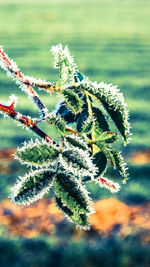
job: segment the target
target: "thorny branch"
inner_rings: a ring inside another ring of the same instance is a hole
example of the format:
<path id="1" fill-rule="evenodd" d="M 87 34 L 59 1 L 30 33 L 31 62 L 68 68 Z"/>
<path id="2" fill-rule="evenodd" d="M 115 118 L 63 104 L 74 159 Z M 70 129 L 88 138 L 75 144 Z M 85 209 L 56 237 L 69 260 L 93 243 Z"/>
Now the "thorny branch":
<path id="1" fill-rule="evenodd" d="M 23 115 L 19 113 L 14 110 L 15 105 L 15 101 L 13 99 L 13 102 L 9 106 L 1 104 L 0 105 L 0 111 L 4 113 L 8 116 L 17 121 L 31 130 L 36 134 L 42 138 L 44 138 L 47 142 L 51 142 L 55 143 L 56 142 L 52 139 L 45 133 L 36 125 L 38 123 L 34 120 L 33 120 L 29 117 Z"/>

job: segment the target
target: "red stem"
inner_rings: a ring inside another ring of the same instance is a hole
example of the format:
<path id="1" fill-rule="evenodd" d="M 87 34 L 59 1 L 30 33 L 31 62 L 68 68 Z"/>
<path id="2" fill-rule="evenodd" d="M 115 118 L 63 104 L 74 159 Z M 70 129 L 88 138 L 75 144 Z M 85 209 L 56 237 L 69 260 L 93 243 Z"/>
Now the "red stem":
<path id="1" fill-rule="evenodd" d="M 51 138 L 36 125 L 38 123 L 36 122 L 35 122 L 31 119 L 27 117 L 22 115 L 18 116 L 18 113 L 14 111 L 13 107 L 11 106 L 13 105 L 8 106 L 0 104 L 0 110 L 7 114 L 9 116 L 13 119 L 18 121 L 29 128 L 30 129 L 35 133 L 42 138 L 43 138 L 48 142 L 52 142 L 56 144 L 56 142 Z"/>

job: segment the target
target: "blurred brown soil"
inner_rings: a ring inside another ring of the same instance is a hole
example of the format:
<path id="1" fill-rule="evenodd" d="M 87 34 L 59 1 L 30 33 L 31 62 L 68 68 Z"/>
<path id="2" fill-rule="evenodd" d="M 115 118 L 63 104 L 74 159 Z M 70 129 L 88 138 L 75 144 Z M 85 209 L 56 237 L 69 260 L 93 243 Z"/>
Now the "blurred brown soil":
<path id="1" fill-rule="evenodd" d="M 14 160 L 13 154 L 15 153 L 16 149 L 12 148 L 10 149 L 0 149 L 0 174 L 6 174 L 10 173 L 14 171 L 13 168 L 12 164 L 11 164 Z"/>
<path id="2" fill-rule="evenodd" d="M 148 231 L 147 234 L 149 231 L 149 239 L 150 237 L 150 203 L 139 205 L 128 205 L 114 198 L 108 198 L 110 199 L 106 199 L 98 201 L 94 204 L 94 207 L 96 211 L 96 214 L 91 215 L 90 220 L 90 221 L 93 226 L 99 233 L 103 233 L 106 235 L 110 234 L 110 233 L 116 229 L 120 236 L 124 237 L 127 235 L 140 232 L 144 230 Z"/>
<path id="3" fill-rule="evenodd" d="M 137 151 L 133 153 L 131 157 L 130 156 L 129 161 L 135 164 L 146 164 L 150 163 L 150 149 L 146 149 L 142 151 Z"/>
<path id="4" fill-rule="evenodd" d="M 117 229 L 118 235 L 123 238 L 126 236 L 134 233 L 135 234 L 139 233 L 143 231 L 142 239 L 145 240 L 142 242 L 150 242 L 150 203 L 142 205 L 134 206 L 129 206 L 122 202 L 114 198 L 111 198 L 103 200 L 98 201 L 92 206 L 96 209 L 96 213 L 90 216 L 90 221 L 92 225 L 92 231 L 94 231 L 98 234 L 101 234 L 105 236 L 108 236 Z M 44 199 L 30 206 L 18 206 L 14 204 L 9 200 L 5 200 L 0 203 L 0 224 L 6 227 L 9 234 L 26 237 L 27 238 L 35 237 L 39 234 L 43 234 L 50 235 L 54 234 L 57 226 L 59 227 L 59 224 L 65 220 L 62 213 L 56 206 L 53 199 L 49 201 Z M 85 232 L 80 230 L 74 230 L 74 238 L 76 234 L 79 238 L 85 234 Z"/>
<path id="5" fill-rule="evenodd" d="M 14 160 L 13 157 L 14 152 L 15 154 L 16 148 L 11 148 L 9 149 L 0 149 L 0 159 Z"/>
<path id="6" fill-rule="evenodd" d="M 56 207 L 53 199 L 49 201 L 48 201 L 44 199 L 40 201 L 39 201 L 32 205 L 28 206 L 18 206 L 12 203 L 10 200 L 6 200 L 0 203 L 0 224 L 5 226 L 9 232 L 13 235 L 16 235 L 25 237 L 29 238 L 37 236 L 39 234 L 54 234 L 55 230 L 55 225 L 61 221 L 63 220 L 63 216 L 61 212 Z"/>

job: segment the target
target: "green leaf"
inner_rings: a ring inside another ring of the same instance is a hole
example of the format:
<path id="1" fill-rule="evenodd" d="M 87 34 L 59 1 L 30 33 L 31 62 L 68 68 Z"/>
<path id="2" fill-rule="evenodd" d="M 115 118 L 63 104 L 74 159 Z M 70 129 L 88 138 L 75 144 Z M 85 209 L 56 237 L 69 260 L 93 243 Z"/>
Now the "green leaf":
<path id="1" fill-rule="evenodd" d="M 65 131 L 65 122 L 60 116 L 53 114 L 55 113 L 50 113 L 47 118 L 47 120 L 46 118 L 47 122 L 55 126 L 56 129 L 59 134 L 64 135 Z"/>
<path id="2" fill-rule="evenodd" d="M 117 140 L 118 138 L 118 137 L 117 133 L 114 133 L 110 131 L 109 126 L 105 118 L 105 117 L 101 111 L 97 108 L 93 107 L 92 109 L 94 117 L 95 117 L 94 126 L 94 137 L 96 141 L 97 142 L 106 141 L 104 142 L 111 143 Z"/>
<path id="3" fill-rule="evenodd" d="M 118 137 L 117 133 L 111 132 L 98 132 L 96 129 L 95 131 L 95 144 L 99 144 L 97 143 L 102 142 L 104 141 L 110 143 L 112 143 L 118 139 Z"/>
<path id="4" fill-rule="evenodd" d="M 82 176 L 84 176 L 88 175 L 92 177 L 90 178 L 93 178 L 97 171 L 97 170 L 91 159 L 91 158 L 87 151 L 85 152 L 77 147 L 73 147 L 75 148 L 67 148 L 62 152 L 62 156 L 60 153 L 60 157 L 59 159 L 62 165 L 63 166 L 69 171 L 73 172 L 77 175 L 81 177 Z"/>
<path id="5" fill-rule="evenodd" d="M 127 111 L 121 106 L 122 107 L 116 108 L 116 105 L 110 105 L 105 99 L 101 100 L 104 106 L 108 112 L 115 123 L 122 136 L 123 136 L 126 143 L 128 143 L 130 133 L 129 135 L 129 132 L 128 115 Z"/>
<path id="6" fill-rule="evenodd" d="M 88 118 L 84 123 L 82 127 L 81 135 L 82 134 L 90 134 L 91 133 L 93 129 L 93 123 L 94 125 L 93 120 L 93 118 Z"/>
<path id="7" fill-rule="evenodd" d="M 61 61 L 61 59 L 59 56 L 59 77 L 58 86 L 60 87 L 64 85 L 67 81 L 69 77 L 69 69 L 67 65 L 69 65 L 66 63 L 69 63 L 65 60 L 66 61 Z"/>
<path id="8" fill-rule="evenodd" d="M 76 115 L 77 114 L 72 113 L 72 110 L 71 112 L 67 106 L 66 106 L 64 101 L 62 102 L 58 105 L 58 106 L 56 110 L 56 115 L 58 115 L 62 117 L 65 121 L 66 124 L 72 123 L 76 122 L 78 118 L 80 115 L 80 113 Z"/>
<path id="9" fill-rule="evenodd" d="M 59 169 L 58 173 L 57 171 L 57 176 L 54 181 L 55 191 L 57 196 L 60 197 L 63 203 L 64 204 L 73 211 L 80 213 L 90 212 L 90 206 L 89 206 L 91 203 L 89 196 L 88 198 L 88 193 L 85 189 L 79 182 L 73 174 L 74 173 L 67 173 L 66 174 L 65 169 Z"/>
<path id="10" fill-rule="evenodd" d="M 110 145 L 103 142 L 98 142 L 97 145 L 100 149 L 101 151 L 109 162 L 110 162 L 111 165 L 115 167 L 115 161 L 114 157 L 112 153 L 112 147 Z"/>
<path id="11" fill-rule="evenodd" d="M 83 228 L 87 229 L 89 225 L 88 221 L 88 217 L 87 213 L 83 214 L 78 214 L 80 213 L 73 211 L 75 212 L 70 211 L 72 210 L 70 209 L 66 206 L 64 206 L 62 200 L 56 196 L 56 198 L 55 196 L 56 202 L 58 206 L 63 212 L 68 219 L 68 220 L 73 222 Z"/>
<path id="12" fill-rule="evenodd" d="M 110 131 L 109 126 L 105 117 L 99 108 L 93 107 L 92 108 L 92 112 L 95 119 L 95 129 L 100 132 L 103 132 Z"/>
<path id="13" fill-rule="evenodd" d="M 94 179 L 95 179 L 101 175 L 102 175 L 106 172 L 107 168 L 107 159 L 104 153 L 100 151 L 101 152 L 99 152 L 95 154 L 94 154 L 93 158 L 93 162 L 94 164 L 97 168 L 97 172 L 94 177 Z M 91 181 L 91 177 L 89 176 L 84 176 L 82 179 L 83 182 Z"/>
<path id="14" fill-rule="evenodd" d="M 83 103 L 81 99 L 78 95 L 79 94 L 77 94 L 70 89 L 66 89 L 62 91 L 61 94 L 63 94 L 64 98 L 64 100 L 67 106 L 72 112 L 76 114 L 80 113 L 82 109 Z"/>
<path id="15" fill-rule="evenodd" d="M 61 201 L 61 206 L 66 207 L 65 211 L 70 218 L 79 225 L 83 227 L 88 227 L 87 221 L 84 219 L 92 212 L 92 208 L 90 207 L 91 203 L 91 201 L 86 190 L 76 178 L 73 174 L 74 173 L 66 173 L 65 170 L 59 170 L 57 174 L 57 176 L 54 181 L 55 191 L 56 195 Z M 80 218 L 82 217 L 78 215 L 80 214 L 84 215 L 82 219 Z"/>
<path id="16" fill-rule="evenodd" d="M 119 89 L 111 84 L 106 84 L 102 82 L 99 84 L 95 83 L 97 82 L 92 83 L 87 80 L 86 80 L 79 86 L 94 96 L 99 100 L 100 100 L 104 107 L 107 111 L 115 123 L 117 127 L 124 139 L 126 143 L 129 141 L 130 131 L 130 125 L 128 121 L 128 111 L 126 107 L 127 106 L 124 101 L 123 94 L 119 92 Z"/>
<path id="17" fill-rule="evenodd" d="M 81 132 L 85 123 L 87 120 L 89 116 L 88 112 L 87 107 L 83 109 L 83 110 L 79 115 L 79 117 L 77 123 L 77 127 L 76 128 L 78 132 Z"/>
<path id="18" fill-rule="evenodd" d="M 103 152 L 99 151 L 101 152 L 96 153 L 93 157 L 93 161 L 96 167 L 98 167 L 98 171 L 96 175 L 96 177 L 97 177 L 105 173 L 107 166 L 107 159 Z"/>
<path id="19" fill-rule="evenodd" d="M 68 82 L 73 83 L 74 81 L 74 74 L 77 68 L 77 66 L 74 62 L 74 60 L 72 56 L 71 56 L 67 46 L 64 47 L 64 50 L 61 44 L 59 44 L 57 45 L 52 47 L 51 51 L 54 56 L 55 61 L 54 63 L 54 67 L 59 69 L 59 80 L 57 84 L 58 86 L 62 86 Z"/>
<path id="20" fill-rule="evenodd" d="M 118 152 L 108 144 L 101 143 L 100 142 L 99 147 L 104 155 L 105 155 L 107 159 L 114 168 L 117 168 L 124 179 L 124 182 L 126 182 L 128 178 L 127 168 L 126 167 L 126 162 L 125 164 L 122 156 L 120 152 Z"/>
<path id="21" fill-rule="evenodd" d="M 57 147 L 53 144 L 42 140 L 41 144 L 37 139 L 35 143 L 32 141 L 28 143 L 24 143 L 26 144 L 22 147 L 17 149 L 15 156 L 15 158 L 19 159 L 23 163 L 25 163 L 31 165 L 38 165 L 40 166 L 45 165 L 49 165 L 49 164 L 57 159 L 59 155 L 59 151 Z"/>
<path id="22" fill-rule="evenodd" d="M 52 185 L 54 176 L 55 176 L 56 172 L 54 165 L 51 169 L 47 169 L 32 171 L 28 174 L 20 179 L 16 185 L 12 188 L 13 193 L 10 197 L 12 200 L 14 202 L 21 205 L 28 205 L 34 202 L 43 197 L 45 193 L 47 193 Z"/>
<path id="23" fill-rule="evenodd" d="M 66 136 L 65 137 L 65 138 L 69 145 L 74 146 L 72 147 L 77 147 L 85 151 L 86 150 L 88 150 L 88 147 L 85 140 L 82 138 L 75 135 L 70 136 L 70 135 Z"/>
<path id="24" fill-rule="evenodd" d="M 112 153 L 114 160 L 115 165 L 113 166 L 117 168 L 124 179 L 124 183 L 125 182 L 128 180 L 128 176 L 126 164 L 123 159 L 122 154 L 121 156 L 121 152 L 118 152 L 114 149 L 112 149 Z"/>

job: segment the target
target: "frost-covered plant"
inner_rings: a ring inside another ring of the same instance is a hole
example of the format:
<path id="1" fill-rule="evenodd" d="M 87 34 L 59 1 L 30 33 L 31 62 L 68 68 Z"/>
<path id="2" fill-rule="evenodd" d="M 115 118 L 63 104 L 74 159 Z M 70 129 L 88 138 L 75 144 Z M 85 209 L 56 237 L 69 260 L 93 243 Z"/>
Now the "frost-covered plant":
<path id="1" fill-rule="evenodd" d="M 130 126 L 128 120 L 128 113 L 123 96 L 116 87 L 111 84 L 92 82 L 81 73 L 78 70 L 73 58 L 70 54 L 67 46 L 63 49 L 62 44 L 52 47 L 51 51 L 55 59 L 54 67 L 59 69 L 59 77 L 57 83 L 48 82 L 26 76 L 20 72 L 17 66 L 4 52 L 2 47 L 0 47 L 0 62 L 1 66 L 15 81 L 20 87 L 31 99 L 39 111 L 39 117 L 35 119 L 23 115 L 15 111 L 16 101 L 16 97 L 11 95 L 8 103 L 4 104 L 0 103 L 0 111 L 5 116 L 9 116 L 25 128 L 30 130 L 42 138 L 24 144 L 23 147 L 16 149 L 15 158 L 20 160 L 22 164 L 26 164 L 32 168 L 24 177 L 20 177 L 16 184 L 13 188 L 11 198 L 13 202 L 23 205 L 27 205 L 34 202 L 39 199 L 53 187 L 57 205 L 72 222 L 85 229 L 89 229 L 88 217 L 94 211 L 91 205 L 92 203 L 86 187 L 86 182 L 94 182 L 101 187 L 105 187 L 113 193 L 119 191 L 120 185 L 104 177 L 103 177 L 108 164 L 119 169 L 120 173 L 123 177 L 124 184 L 128 178 L 126 166 L 120 153 L 113 147 L 113 143 L 118 139 L 119 131 L 122 136 L 126 145 L 129 141 L 130 131 Z M 38 88 L 46 90 L 50 94 L 56 93 L 61 99 L 55 111 L 51 113 L 47 110 L 32 86 L 37 86 Z M 59 143 L 52 139 L 38 127 L 39 121 L 54 126 L 60 137 Z M 118 133 L 111 131 L 108 121 L 109 116 L 116 125 Z"/>

